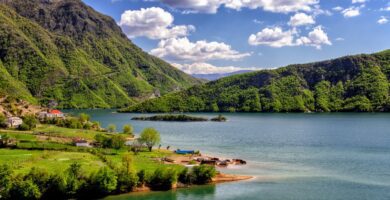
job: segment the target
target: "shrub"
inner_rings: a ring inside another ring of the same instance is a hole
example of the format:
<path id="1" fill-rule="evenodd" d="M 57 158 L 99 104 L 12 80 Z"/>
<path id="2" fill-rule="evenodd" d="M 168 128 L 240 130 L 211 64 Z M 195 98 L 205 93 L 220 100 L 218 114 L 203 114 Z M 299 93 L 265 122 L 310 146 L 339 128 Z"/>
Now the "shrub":
<path id="1" fill-rule="evenodd" d="M 141 170 L 137 173 L 138 181 L 138 185 L 142 186 L 143 185 L 146 183 L 146 175 L 145 170 Z"/>
<path id="2" fill-rule="evenodd" d="M 52 175 L 51 175 L 47 183 L 47 187 L 45 192 L 42 197 L 42 199 L 67 199 L 67 185 L 66 178 L 61 174 L 54 174 Z"/>
<path id="3" fill-rule="evenodd" d="M 112 133 L 116 132 L 116 125 L 114 124 L 110 124 L 108 127 L 108 131 Z"/>
<path id="4" fill-rule="evenodd" d="M 121 168 L 117 174 L 118 177 L 117 182 L 117 186 L 118 192 L 129 192 L 133 190 L 138 184 L 138 181 L 139 179 L 137 175 L 134 171 L 129 171 L 124 167 L 122 168 Z"/>
<path id="5" fill-rule="evenodd" d="M 6 192 L 8 189 L 11 183 L 11 177 L 13 172 L 10 166 L 5 164 L 4 164 L 0 166 L 0 196 L 6 196 Z"/>
<path id="6" fill-rule="evenodd" d="M 24 131 L 31 130 L 31 128 L 29 127 L 30 126 L 25 123 L 22 123 L 18 128 L 18 130 Z"/>
<path id="7" fill-rule="evenodd" d="M 148 182 L 150 186 L 153 190 L 167 190 L 171 189 L 173 184 L 177 182 L 177 175 L 176 171 L 172 170 L 168 168 L 159 168 L 155 170 L 155 171 Z"/>
<path id="8" fill-rule="evenodd" d="M 12 183 L 12 184 L 8 194 L 9 195 L 9 199 L 16 199 L 31 200 L 40 199 L 41 197 L 41 193 L 38 186 L 31 180 L 24 180 L 26 181 L 21 180 L 17 180 Z"/>
<path id="9" fill-rule="evenodd" d="M 102 167 L 97 173 L 92 175 L 90 179 L 92 188 L 96 191 L 97 194 L 106 195 L 110 193 L 116 189 L 117 185 L 117 177 L 115 173 L 110 169 L 107 167 Z"/>
<path id="10" fill-rule="evenodd" d="M 38 123 L 38 119 L 33 115 L 26 115 L 25 117 L 24 115 L 23 122 L 23 123 L 27 125 L 28 126 L 28 130 L 30 130 L 34 128 L 36 128 L 36 127 Z"/>
<path id="11" fill-rule="evenodd" d="M 204 165 L 199 165 L 201 166 L 197 166 L 193 167 L 192 172 L 191 172 L 194 179 L 194 183 L 199 184 L 205 184 L 211 182 L 213 177 L 215 177 L 215 176 L 217 172 L 214 166 Z"/>
<path id="12" fill-rule="evenodd" d="M 123 129 L 123 133 L 126 134 L 132 135 L 133 133 L 133 127 L 129 124 L 125 125 L 124 125 Z"/>

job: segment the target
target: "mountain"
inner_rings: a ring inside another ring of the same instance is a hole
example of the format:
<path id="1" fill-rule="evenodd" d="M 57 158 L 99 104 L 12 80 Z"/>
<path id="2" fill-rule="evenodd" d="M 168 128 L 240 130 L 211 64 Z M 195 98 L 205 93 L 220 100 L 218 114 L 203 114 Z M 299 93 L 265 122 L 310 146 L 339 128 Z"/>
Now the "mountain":
<path id="1" fill-rule="evenodd" d="M 229 73 L 221 73 L 205 74 L 192 74 L 192 76 L 196 78 L 201 79 L 212 81 L 225 77 L 234 75 L 239 74 L 250 72 L 252 71 L 250 70 L 242 70 L 238 71 Z"/>
<path id="2" fill-rule="evenodd" d="M 389 85 L 390 75 L 390 49 L 376 54 L 348 56 L 332 60 L 307 64 L 293 65 L 272 70 L 266 70 L 231 76 L 201 85 L 194 86 L 187 90 L 167 95 L 157 99 L 149 100 L 122 110 L 124 112 L 188 112 L 206 111 L 241 112 L 306 112 L 315 111 L 319 112 L 356 111 L 390 111 Z"/>
<path id="3" fill-rule="evenodd" d="M 199 84 L 201 81 L 178 70 L 169 64 L 144 52 L 130 41 L 117 25 L 113 19 L 97 12 L 79 0 L 0 0 L 0 96 L 10 96 L 26 100 L 32 103 L 44 105 L 53 100 L 58 101 L 59 107 L 68 108 L 104 108 L 129 106 L 139 101 L 189 87 L 195 84 Z"/>

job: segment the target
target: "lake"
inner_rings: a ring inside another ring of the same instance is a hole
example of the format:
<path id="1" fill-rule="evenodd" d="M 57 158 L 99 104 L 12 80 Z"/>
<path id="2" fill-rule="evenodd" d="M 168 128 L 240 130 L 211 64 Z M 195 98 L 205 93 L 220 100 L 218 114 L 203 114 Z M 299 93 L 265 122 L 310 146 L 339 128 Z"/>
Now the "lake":
<path id="1" fill-rule="evenodd" d="M 119 130 L 124 124 L 129 123 L 133 125 L 136 133 L 141 132 L 144 127 L 155 127 L 161 134 L 163 148 L 169 145 L 173 149 L 179 148 L 199 150 L 203 153 L 228 158 L 241 158 L 248 161 L 248 165 L 240 167 L 235 166 L 221 171 L 236 174 L 251 175 L 256 176 L 253 180 L 190 188 L 173 191 L 130 194 L 108 197 L 109 199 L 237 199 L 288 200 L 320 200 L 324 199 L 357 200 L 363 199 L 380 200 L 390 199 L 390 114 L 384 113 L 345 113 L 323 114 L 289 114 L 235 113 L 223 114 L 228 118 L 228 122 L 166 122 L 132 121 L 133 116 L 149 116 L 142 114 L 133 114 L 117 113 L 113 110 L 86 110 L 76 111 L 72 113 L 83 112 L 90 114 L 93 120 L 100 121 L 105 128 L 109 124 L 116 124 Z M 211 118 L 217 115 L 212 113 L 197 113 L 192 115 Z"/>

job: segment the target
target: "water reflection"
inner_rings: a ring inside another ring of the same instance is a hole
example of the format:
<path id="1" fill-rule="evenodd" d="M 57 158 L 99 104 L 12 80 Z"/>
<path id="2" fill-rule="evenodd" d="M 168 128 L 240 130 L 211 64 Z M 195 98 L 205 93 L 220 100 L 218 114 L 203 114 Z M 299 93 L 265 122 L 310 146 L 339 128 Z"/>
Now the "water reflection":
<path id="1" fill-rule="evenodd" d="M 147 192 L 133 193 L 115 196 L 111 196 L 106 198 L 106 199 L 113 200 L 130 200 L 134 199 L 141 200 L 163 200 L 190 199 L 211 199 L 215 196 L 216 190 L 216 186 L 214 185 L 208 185 L 204 186 L 194 186 L 190 188 L 184 188 L 178 189 L 174 191 L 158 192 Z"/>

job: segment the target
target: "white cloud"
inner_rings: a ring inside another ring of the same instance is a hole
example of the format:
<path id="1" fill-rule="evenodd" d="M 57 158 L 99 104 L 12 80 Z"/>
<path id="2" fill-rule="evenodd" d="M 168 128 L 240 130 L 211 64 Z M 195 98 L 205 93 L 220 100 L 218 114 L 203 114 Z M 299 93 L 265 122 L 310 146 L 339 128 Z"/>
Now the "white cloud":
<path id="1" fill-rule="evenodd" d="M 344 17 L 348 18 L 355 17 L 360 15 L 360 8 L 362 7 L 350 7 L 346 9 L 345 9 L 341 12 L 344 16 Z"/>
<path id="2" fill-rule="evenodd" d="M 353 4 L 358 3 L 364 3 L 368 1 L 369 0 L 352 0 L 352 2 Z"/>
<path id="3" fill-rule="evenodd" d="M 299 37 L 297 32 L 295 29 L 284 31 L 280 27 L 270 28 L 266 28 L 256 34 L 253 34 L 249 37 L 248 42 L 251 45 L 257 46 L 260 45 L 264 45 L 277 48 L 288 46 L 312 46 L 318 49 L 321 49 L 322 45 L 332 45 L 328 37 L 327 33 L 324 32 L 321 26 L 316 26 L 312 31 L 308 33 L 308 36 Z"/>
<path id="4" fill-rule="evenodd" d="M 248 41 L 249 44 L 255 46 L 261 45 L 265 45 L 278 48 L 286 46 L 291 46 L 295 45 L 293 43 L 295 31 L 293 30 L 283 31 L 281 27 L 275 27 L 273 28 L 266 28 L 259 32 L 255 34 L 250 35 Z"/>
<path id="5" fill-rule="evenodd" d="M 162 2 L 172 7 L 186 10 L 190 12 L 212 13 L 216 13 L 219 7 L 224 6 L 231 9 L 238 10 L 243 8 L 256 9 L 261 8 L 266 11 L 281 13 L 287 13 L 301 11 L 311 11 L 313 6 L 319 4 L 319 0 L 159 0 Z"/>
<path id="6" fill-rule="evenodd" d="M 181 38 L 172 38 L 160 41 L 157 48 L 151 50 L 151 54 L 152 54 L 161 58 L 165 58 L 172 61 L 187 61 L 197 62 L 211 60 L 237 60 L 251 55 L 251 53 L 241 53 L 237 51 L 232 49 L 231 46 L 224 43 L 216 42 L 208 42 L 204 40 L 193 42 L 189 41 L 189 39 L 185 37 Z"/>
<path id="7" fill-rule="evenodd" d="M 293 27 L 299 26 L 315 24 L 315 21 L 313 17 L 304 13 L 297 13 L 293 16 L 291 16 L 289 23 L 290 26 L 295 26 Z"/>
<path id="8" fill-rule="evenodd" d="M 254 9 L 261 8 L 266 11 L 281 13 L 287 13 L 301 11 L 310 11 L 312 10 L 312 6 L 318 4 L 320 0 L 228 0 L 225 4 L 226 7 L 231 8 L 236 10 L 240 10 L 242 8 L 247 8 Z"/>
<path id="9" fill-rule="evenodd" d="M 191 32 L 195 30 L 195 27 L 191 25 L 185 25 L 175 26 L 173 25 L 174 17 L 169 13 L 160 8 L 156 7 L 146 8 L 147 9 L 142 8 L 139 10 L 128 10 L 123 13 L 120 20 L 119 24 L 128 37 L 132 38 L 144 36 L 153 39 L 163 39 L 175 37 L 187 36 Z"/>
<path id="10" fill-rule="evenodd" d="M 385 16 L 381 16 L 379 20 L 376 22 L 379 24 L 385 24 L 389 22 L 389 21 Z"/>
<path id="11" fill-rule="evenodd" d="M 211 13 L 216 13 L 218 9 L 223 3 L 223 1 L 217 0 L 162 0 L 160 1 L 174 8 L 183 9 L 187 10 L 187 12 L 192 12 Z"/>
<path id="12" fill-rule="evenodd" d="M 226 66 L 218 67 L 208 63 L 200 62 L 195 62 L 197 63 L 187 64 L 183 64 L 173 63 L 172 65 L 181 70 L 189 74 L 219 74 L 230 73 L 243 70 L 252 70 L 250 71 L 259 70 L 256 68 L 244 68 L 232 66 Z"/>
<path id="13" fill-rule="evenodd" d="M 337 11 L 342 11 L 343 9 L 343 7 L 337 6 L 338 7 L 333 7 L 332 10 Z"/>
<path id="14" fill-rule="evenodd" d="M 346 39 L 339 37 L 334 40 L 338 41 L 344 41 Z"/>
<path id="15" fill-rule="evenodd" d="M 390 11 L 390 5 L 386 7 L 379 9 L 382 11 Z"/>
<path id="16" fill-rule="evenodd" d="M 309 33 L 307 37 L 301 37 L 298 39 L 297 40 L 296 44 L 299 45 L 304 45 L 316 47 L 317 49 L 321 49 L 322 45 L 332 45 L 326 33 L 323 31 L 321 26 L 317 26 L 310 32 Z"/>

